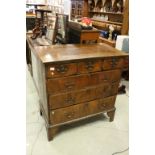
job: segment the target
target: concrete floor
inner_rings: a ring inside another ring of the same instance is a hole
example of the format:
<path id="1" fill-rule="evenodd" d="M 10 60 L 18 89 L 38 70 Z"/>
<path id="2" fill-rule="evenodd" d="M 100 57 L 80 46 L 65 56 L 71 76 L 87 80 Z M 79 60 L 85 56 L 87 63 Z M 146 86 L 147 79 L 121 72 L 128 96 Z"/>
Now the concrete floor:
<path id="1" fill-rule="evenodd" d="M 63 130 L 55 136 L 54 140 L 48 143 L 47 136 L 44 121 L 40 116 L 39 111 L 38 101 L 38 97 L 31 77 L 29 71 L 27 71 L 27 88 L 26 95 L 27 99 L 26 102 L 27 106 L 26 117 L 27 129 L 26 134 L 27 140 L 26 145 L 27 155 L 111 155 L 115 152 L 117 152 L 127 149 L 129 144 L 128 139 L 128 124 L 129 120 L 128 115 L 129 110 L 128 103 L 128 81 L 122 81 L 121 83 L 125 84 L 127 89 L 127 93 L 122 95 L 118 95 L 116 101 L 116 109 L 115 118 L 113 122 L 109 122 L 106 115 L 101 115 L 85 120 L 63 127 Z M 125 152 L 120 155 L 129 155 L 128 151 Z"/>

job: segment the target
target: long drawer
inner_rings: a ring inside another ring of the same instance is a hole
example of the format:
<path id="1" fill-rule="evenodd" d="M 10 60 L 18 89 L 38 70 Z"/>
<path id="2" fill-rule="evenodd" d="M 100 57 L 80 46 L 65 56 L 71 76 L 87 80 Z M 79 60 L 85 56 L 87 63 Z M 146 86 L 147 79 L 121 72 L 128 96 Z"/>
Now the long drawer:
<path id="1" fill-rule="evenodd" d="M 69 107 L 53 110 L 50 113 L 50 123 L 53 125 L 66 122 L 69 121 L 79 118 L 83 117 L 100 112 L 114 108 L 114 105 L 116 96 L 111 96 L 113 97 L 108 97 L 103 99 L 95 100 L 88 102 L 71 106 Z"/>
<path id="2" fill-rule="evenodd" d="M 65 107 L 76 104 L 93 100 L 105 97 L 116 95 L 117 93 L 119 82 L 109 83 L 110 82 L 105 82 L 104 84 L 94 87 L 72 92 L 64 93 L 56 95 L 49 95 L 49 101 L 50 109 L 55 109 Z"/>
<path id="3" fill-rule="evenodd" d="M 120 80 L 121 72 L 120 70 L 113 70 L 109 71 L 99 72 L 86 74 L 74 76 L 65 77 L 63 78 L 47 79 L 46 83 L 47 91 L 48 94 L 55 94 L 60 93 L 77 90 L 82 89 L 93 86 L 97 85 L 102 84 L 105 82 L 115 82 Z"/>

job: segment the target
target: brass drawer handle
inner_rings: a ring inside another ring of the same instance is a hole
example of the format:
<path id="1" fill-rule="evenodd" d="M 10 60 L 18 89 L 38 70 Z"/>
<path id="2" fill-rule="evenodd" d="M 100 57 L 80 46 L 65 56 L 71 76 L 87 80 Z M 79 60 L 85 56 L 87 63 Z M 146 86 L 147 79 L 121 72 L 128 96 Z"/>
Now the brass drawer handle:
<path id="1" fill-rule="evenodd" d="M 104 81 L 107 82 L 109 78 L 109 76 L 105 74 L 104 77 Z"/>
<path id="2" fill-rule="evenodd" d="M 104 82 L 108 82 L 109 76 L 108 76 L 104 74 L 104 75 L 100 80 Z"/>
<path id="3" fill-rule="evenodd" d="M 65 65 L 60 65 L 56 67 L 56 71 L 60 73 L 66 73 L 68 71 L 68 67 Z"/>
<path id="4" fill-rule="evenodd" d="M 109 86 L 107 85 L 105 85 L 103 89 L 103 92 L 107 92 L 105 91 L 109 90 Z"/>
<path id="5" fill-rule="evenodd" d="M 112 58 L 111 65 L 112 68 L 116 66 L 118 62 L 118 59 L 114 58 Z"/>
<path id="6" fill-rule="evenodd" d="M 65 103 L 70 104 L 74 104 L 75 102 L 75 98 L 71 97 L 67 97 L 69 98 L 65 99 Z"/>
<path id="7" fill-rule="evenodd" d="M 101 103 L 100 106 L 102 108 L 106 108 L 106 104 L 105 103 Z"/>
<path id="8" fill-rule="evenodd" d="M 72 115 L 68 114 L 67 117 L 68 118 L 72 118 Z"/>
<path id="9" fill-rule="evenodd" d="M 73 88 L 75 85 L 75 83 L 65 83 L 66 90 L 67 89 L 73 89 Z"/>
<path id="10" fill-rule="evenodd" d="M 103 96 L 109 96 L 111 93 L 111 87 L 109 86 L 104 86 L 103 90 L 102 94 L 103 92 Z"/>
<path id="11" fill-rule="evenodd" d="M 74 117 L 74 112 L 70 112 L 72 113 L 65 113 L 65 116 L 70 119 L 70 118 Z"/>
<path id="12" fill-rule="evenodd" d="M 98 105 L 99 109 L 105 109 L 107 106 L 107 102 L 106 102 L 102 100 L 100 100 Z"/>
<path id="13" fill-rule="evenodd" d="M 83 110 L 86 111 L 89 109 L 89 103 L 85 103 L 83 106 Z"/>
<path id="14" fill-rule="evenodd" d="M 94 68 L 94 63 L 91 61 L 90 61 L 86 63 L 86 68 L 88 71 L 92 71 Z"/>

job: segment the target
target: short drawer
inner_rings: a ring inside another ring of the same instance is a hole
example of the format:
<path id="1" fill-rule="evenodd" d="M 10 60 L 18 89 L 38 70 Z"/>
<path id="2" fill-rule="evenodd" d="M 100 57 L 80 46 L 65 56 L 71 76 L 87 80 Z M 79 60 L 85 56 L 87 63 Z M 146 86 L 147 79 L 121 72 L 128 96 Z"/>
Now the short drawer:
<path id="1" fill-rule="evenodd" d="M 90 60 L 86 61 L 78 63 L 78 72 L 81 73 L 87 73 L 101 71 L 102 67 L 101 62 L 101 60 Z"/>
<path id="2" fill-rule="evenodd" d="M 64 76 L 73 75 L 77 73 L 77 64 L 75 63 L 70 63 L 68 64 L 51 64 L 46 66 L 46 77 L 49 78 L 61 77 Z"/>
<path id="3" fill-rule="evenodd" d="M 121 72 L 120 70 L 112 70 L 110 71 L 100 72 L 89 74 L 74 76 L 70 77 L 58 78 L 52 79 L 48 79 L 46 83 L 47 89 L 47 93 L 50 94 L 54 94 L 77 90 L 82 89 L 89 87 L 95 86 L 101 84 L 103 84 L 105 82 L 115 82 L 120 80 Z"/>
<path id="4" fill-rule="evenodd" d="M 106 99 L 95 100 L 88 102 L 71 106 L 69 107 L 53 110 L 50 113 L 50 120 L 51 124 L 55 125 L 56 124 L 62 123 L 73 120 L 79 118 L 87 116 L 100 112 L 112 109 L 114 107 L 115 99 L 117 97 L 113 96 L 112 97 L 104 98 Z"/>
<path id="5" fill-rule="evenodd" d="M 120 58 L 114 57 L 112 58 L 108 58 L 103 60 L 102 66 L 103 70 L 107 70 L 114 69 L 123 68 L 124 66 L 124 58 Z"/>

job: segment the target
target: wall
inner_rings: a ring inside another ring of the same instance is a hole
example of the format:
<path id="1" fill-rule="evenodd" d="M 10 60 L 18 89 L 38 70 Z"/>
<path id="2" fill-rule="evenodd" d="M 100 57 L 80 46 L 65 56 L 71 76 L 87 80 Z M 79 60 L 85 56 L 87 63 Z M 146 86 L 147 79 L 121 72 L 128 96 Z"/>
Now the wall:
<path id="1" fill-rule="evenodd" d="M 35 4 L 46 4 L 46 0 L 26 0 L 26 3 L 29 3 L 32 4 L 30 3 Z"/>
<path id="2" fill-rule="evenodd" d="M 68 14 L 70 16 L 71 2 L 71 0 L 26 0 L 26 3 L 40 4 L 44 4 L 48 5 L 57 6 L 62 8 L 64 14 Z M 70 20 L 70 17 L 69 18 Z"/>
<path id="3" fill-rule="evenodd" d="M 64 14 L 68 14 L 69 15 L 69 19 L 70 19 L 70 15 L 71 7 L 71 1 L 69 0 L 64 0 Z"/>
<path id="4" fill-rule="evenodd" d="M 63 13 L 66 14 L 70 15 L 71 1 L 72 0 L 47 0 L 47 4 L 49 5 L 62 7 L 63 9 Z"/>

